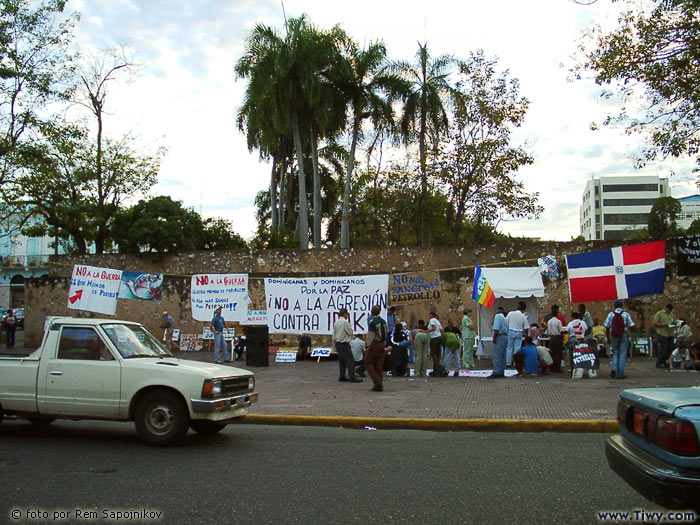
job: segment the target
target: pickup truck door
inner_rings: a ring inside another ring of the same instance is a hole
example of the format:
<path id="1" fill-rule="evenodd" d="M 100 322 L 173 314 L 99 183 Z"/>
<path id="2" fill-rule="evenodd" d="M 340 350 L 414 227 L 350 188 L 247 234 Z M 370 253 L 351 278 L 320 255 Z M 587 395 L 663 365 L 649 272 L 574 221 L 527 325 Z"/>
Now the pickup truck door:
<path id="1" fill-rule="evenodd" d="M 121 389 L 121 361 L 116 359 L 95 328 L 90 326 L 75 326 L 63 325 L 54 354 L 48 359 L 43 360 L 39 380 L 45 387 L 37 393 L 40 413 L 114 419 L 118 419 Z"/>

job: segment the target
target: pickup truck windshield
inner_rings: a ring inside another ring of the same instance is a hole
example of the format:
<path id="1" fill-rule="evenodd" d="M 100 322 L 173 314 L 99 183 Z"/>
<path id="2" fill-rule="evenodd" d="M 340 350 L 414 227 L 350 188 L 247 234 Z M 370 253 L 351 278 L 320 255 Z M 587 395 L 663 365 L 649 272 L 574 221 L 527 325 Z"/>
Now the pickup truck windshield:
<path id="1" fill-rule="evenodd" d="M 115 324 L 101 324 L 102 328 L 116 347 L 123 358 L 127 359 L 131 358 L 164 357 L 173 355 L 149 332 L 143 327 L 138 325 L 122 324 Z"/>

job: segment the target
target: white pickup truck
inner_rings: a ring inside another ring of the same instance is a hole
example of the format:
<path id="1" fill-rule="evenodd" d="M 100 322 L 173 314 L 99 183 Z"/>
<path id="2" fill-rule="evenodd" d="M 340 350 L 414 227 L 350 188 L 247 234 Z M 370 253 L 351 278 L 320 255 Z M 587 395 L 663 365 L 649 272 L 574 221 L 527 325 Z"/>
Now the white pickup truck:
<path id="1" fill-rule="evenodd" d="M 115 320 L 60 317 L 48 318 L 41 347 L 26 357 L 0 357 L 0 423 L 5 415 L 20 416 L 35 424 L 47 424 L 58 418 L 77 420 L 90 419 L 133 421 L 141 438 L 149 444 L 158 445 L 174 444 L 182 439 L 190 427 L 198 433 L 216 433 L 234 419 L 245 415 L 250 405 L 257 400 L 254 374 L 249 371 L 232 367 L 175 358 L 151 333 L 138 323 Z"/>

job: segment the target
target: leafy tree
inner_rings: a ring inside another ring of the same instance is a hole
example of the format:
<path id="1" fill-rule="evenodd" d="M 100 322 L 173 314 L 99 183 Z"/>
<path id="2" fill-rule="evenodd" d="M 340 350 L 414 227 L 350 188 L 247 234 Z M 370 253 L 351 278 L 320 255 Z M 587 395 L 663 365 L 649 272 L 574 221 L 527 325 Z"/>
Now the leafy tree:
<path id="1" fill-rule="evenodd" d="M 64 9 L 66 1 L 50 0 L 39 2 L 27 0 L 0 0 L 0 195 L 6 203 L 13 202 L 22 194 L 22 188 L 15 183 L 24 148 L 32 143 L 36 131 L 43 123 L 52 121 L 49 106 L 54 102 L 67 100 L 72 91 L 73 55 L 67 50 L 73 37 L 73 28 L 79 17 L 76 13 L 66 17 L 63 22 L 57 23 L 56 18 Z M 7 206 L 3 208 L 11 213 L 17 210 Z"/>
<path id="2" fill-rule="evenodd" d="M 687 230 L 686 231 L 687 234 L 700 234 L 700 219 L 694 219 Z"/>
<path id="3" fill-rule="evenodd" d="M 682 210 L 682 205 L 678 200 L 672 197 L 659 197 L 653 205 L 648 217 L 648 232 L 651 237 L 657 239 L 668 238 L 676 235 L 680 232 L 676 221 Z"/>
<path id="4" fill-rule="evenodd" d="M 487 60 L 482 51 L 472 54 L 468 60 L 459 62 L 459 74 L 455 92 L 454 116 L 449 132 L 440 144 L 440 148 L 431 167 L 437 178 L 446 187 L 454 213 L 451 243 L 457 244 L 461 238 L 463 226 L 467 217 L 476 224 L 488 223 L 495 226 L 502 216 L 517 218 L 539 216 L 543 208 L 537 204 L 537 193 L 527 194 L 522 183 L 515 180 L 514 175 L 520 167 L 534 162 L 532 157 L 521 148 L 511 146 L 510 132 L 523 122 L 528 104 L 528 100 L 519 96 L 519 86 L 517 80 L 508 78 L 508 72 L 496 74 L 496 60 Z"/>
<path id="5" fill-rule="evenodd" d="M 594 72 L 597 84 L 618 85 L 617 92 L 627 106 L 639 94 L 639 87 L 644 89 L 645 101 L 637 104 L 639 110 L 630 115 L 624 109 L 615 121 L 626 123 L 629 132 L 646 133 L 649 147 L 640 163 L 658 158 L 690 156 L 700 165 L 700 97 L 697 87 L 700 83 L 700 69 L 698 65 L 698 49 L 700 45 L 700 0 L 655 0 L 651 10 L 647 12 L 631 8 L 620 16 L 618 28 L 607 34 L 597 30 L 592 32 L 590 38 L 596 47 L 587 53 L 584 67 Z M 637 1 L 629 4 L 637 7 Z"/>
<path id="6" fill-rule="evenodd" d="M 221 218 L 209 218 L 204 221 L 204 228 L 200 245 L 200 249 L 209 250 L 236 250 L 245 249 L 247 245 L 246 241 L 237 233 L 233 229 L 231 222 Z"/>
<path id="7" fill-rule="evenodd" d="M 409 143 L 416 134 L 418 139 L 421 181 L 421 189 L 419 202 L 420 210 L 420 220 L 422 232 L 421 245 L 430 246 L 430 227 L 428 216 L 427 198 L 428 194 L 427 153 L 428 145 L 434 148 L 441 134 L 447 130 L 449 123 L 445 106 L 447 97 L 453 92 L 448 79 L 454 59 L 448 55 L 442 55 L 432 59 L 426 44 L 419 44 L 414 63 L 398 62 L 395 67 L 410 83 L 410 91 L 404 100 L 401 130 L 404 140 Z"/>

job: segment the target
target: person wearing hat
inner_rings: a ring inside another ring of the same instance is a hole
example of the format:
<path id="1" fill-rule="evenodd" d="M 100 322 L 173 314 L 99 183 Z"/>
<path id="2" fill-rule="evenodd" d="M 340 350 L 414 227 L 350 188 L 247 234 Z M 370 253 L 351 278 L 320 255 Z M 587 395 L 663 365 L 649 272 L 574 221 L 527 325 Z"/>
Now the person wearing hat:
<path id="1" fill-rule="evenodd" d="M 626 378 L 624 370 L 627 358 L 627 354 L 629 346 L 629 328 L 633 327 L 634 323 L 629 313 L 623 310 L 623 302 L 619 299 L 614 302 L 614 310 L 608 314 L 603 324 L 606 329 L 606 333 L 610 347 L 612 356 L 610 377 L 615 378 L 622 379 Z"/>
<path id="2" fill-rule="evenodd" d="M 503 307 L 499 306 L 494 317 L 493 328 L 493 343 L 494 347 L 493 354 L 493 367 L 492 374 L 487 377 L 492 379 L 505 377 L 506 355 L 506 350 L 508 342 L 508 324 L 505 317 Z"/>
<path id="3" fill-rule="evenodd" d="M 162 315 L 163 319 L 160 328 L 164 330 L 163 340 L 165 345 L 168 350 L 171 350 L 172 336 L 174 328 L 174 321 L 173 316 L 169 315 L 167 311 L 163 311 Z"/>
<path id="4" fill-rule="evenodd" d="M 332 340 L 335 346 L 338 357 L 339 367 L 339 381 L 361 382 L 363 380 L 355 377 L 355 362 L 350 344 L 353 339 L 353 331 L 349 321 L 349 311 L 345 308 L 341 308 L 338 313 L 338 317 L 333 328 Z"/>

